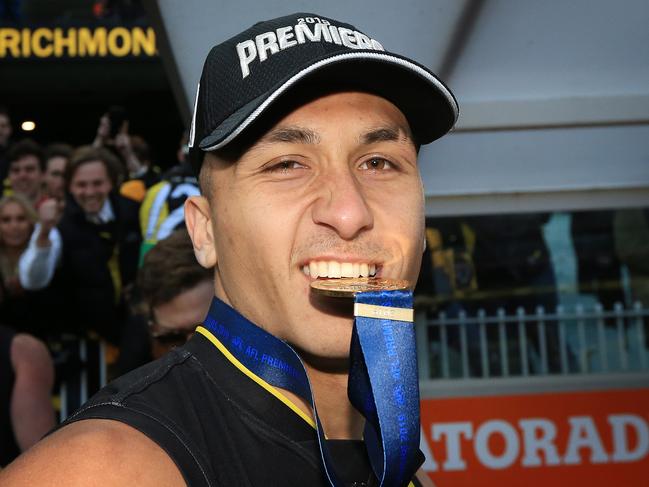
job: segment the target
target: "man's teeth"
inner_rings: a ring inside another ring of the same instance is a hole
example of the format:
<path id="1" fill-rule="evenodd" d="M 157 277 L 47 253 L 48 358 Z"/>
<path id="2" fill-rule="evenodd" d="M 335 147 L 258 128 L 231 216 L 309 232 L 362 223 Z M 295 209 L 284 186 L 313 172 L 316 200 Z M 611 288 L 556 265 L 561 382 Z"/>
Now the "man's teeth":
<path id="1" fill-rule="evenodd" d="M 315 278 L 322 277 L 334 278 L 349 277 L 368 277 L 375 276 L 376 272 L 376 264 L 343 262 L 331 261 L 313 261 L 308 264 L 303 266 L 302 270 L 305 275 Z"/>

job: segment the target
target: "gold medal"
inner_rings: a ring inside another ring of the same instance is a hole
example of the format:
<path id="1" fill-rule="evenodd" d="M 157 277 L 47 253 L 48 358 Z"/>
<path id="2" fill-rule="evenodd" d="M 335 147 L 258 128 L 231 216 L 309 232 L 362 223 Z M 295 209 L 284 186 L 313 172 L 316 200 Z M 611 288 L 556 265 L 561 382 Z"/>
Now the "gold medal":
<path id="1" fill-rule="evenodd" d="M 402 290 L 411 289 L 410 283 L 405 280 L 390 279 L 373 277 L 365 278 L 339 278 L 327 279 L 325 278 L 316 280 L 311 283 L 311 287 L 314 292 L 322 295 L 334 297 L 354 297 L 357 293 L 371 291 L 396 290 Z"/>

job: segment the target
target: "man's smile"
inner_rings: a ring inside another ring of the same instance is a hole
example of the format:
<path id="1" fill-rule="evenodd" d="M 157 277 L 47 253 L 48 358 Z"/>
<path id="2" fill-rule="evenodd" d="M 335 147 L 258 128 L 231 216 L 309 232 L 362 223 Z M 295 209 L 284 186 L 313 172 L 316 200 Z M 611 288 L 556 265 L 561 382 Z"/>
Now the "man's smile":
<path id="1" fill-rule="evenodd" d="M 321 277 L 333 278 L 356 277 L 374 277 L 380 267 L 376 263 L 367 261 L 357 261 L 353 262 L 333 260 L 312 260 L 302 265 L 301 269 L 304 274 L 314 279 Z"/>

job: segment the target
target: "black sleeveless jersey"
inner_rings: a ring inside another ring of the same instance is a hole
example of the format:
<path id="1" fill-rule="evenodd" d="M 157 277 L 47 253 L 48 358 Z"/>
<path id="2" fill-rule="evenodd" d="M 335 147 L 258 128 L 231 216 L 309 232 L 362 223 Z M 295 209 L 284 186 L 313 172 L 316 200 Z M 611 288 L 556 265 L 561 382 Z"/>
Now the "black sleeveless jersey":
<path id="1" fill-rule="evenodd" d="M 20 454 L 20 450 L 17 444 L 13 430 L 10 414 L 10 406 L 15 377 L 11 360 L 11 344 L 15 335 L 14 331 L 6 327 L 0 326 L 0 468 L 5 466 Z"/>
<path id="2" fill-rule="evenodd" d="M 188 486 L 327 486 L 320 457 L 316 431 L 277 390 L 259 378 L 239 368 L 236 360 L 221 352 L 206 336 L 197 333 L 186 345 L 176 349 L 165 356 L 118 379 L 99 392 L 64 424 L 85 419 L 111 419 L 123 422 L 142 432 L 164 449 L 178 467 Z M 372 473 L 363 443 L 359 441 L 334 440 L 329 442 L 337 471 L 347 485 L 356 487 L 378 485 Z M 420 485 L 415 478 L 411 485 Z"/>

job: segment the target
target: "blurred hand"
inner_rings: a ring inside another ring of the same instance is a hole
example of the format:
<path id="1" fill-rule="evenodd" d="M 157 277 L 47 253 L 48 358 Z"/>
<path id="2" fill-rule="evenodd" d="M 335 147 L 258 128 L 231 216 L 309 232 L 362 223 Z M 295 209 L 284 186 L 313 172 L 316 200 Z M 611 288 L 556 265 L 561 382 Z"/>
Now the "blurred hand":
<path id="1" fill-rule="evenodd" d="M 127 132 L 121 132 L 116 135 L 115 140 L 115 146 L 120 153 L 124 159 L 126 159 L 133 154 L 132 148 L 130 140 L 130 137 Z"/>
<path id="2" fill-rule="evenodd" d="M 93 147 L 101 147 L 107 144 L 109 140 L 110 136 L 111 126 L 110 119 L 107 114 L 103 114 L 100 118 L 95 139 L 93 143 Z"/>
<path id="3" fill-rule="evenodd" d="M 38 207 L 38 214 L 42 229 L 48 231 L 58 223 L 61 214 L 62 202 L 53 198 L 49 198 L 42 202 Z"/>
<path id="4" fill-rule="evenodd" d="M 129 130 L 129 124 L 128 120 L 125 120 L 122 125 L 119 132 L 115 138 L 115 146 L 126 163 L 129 174 L 137 173 L 142 167 L 142 163 L 137 157 L 132 149 L 131 140 L 128 130 Z"/>

